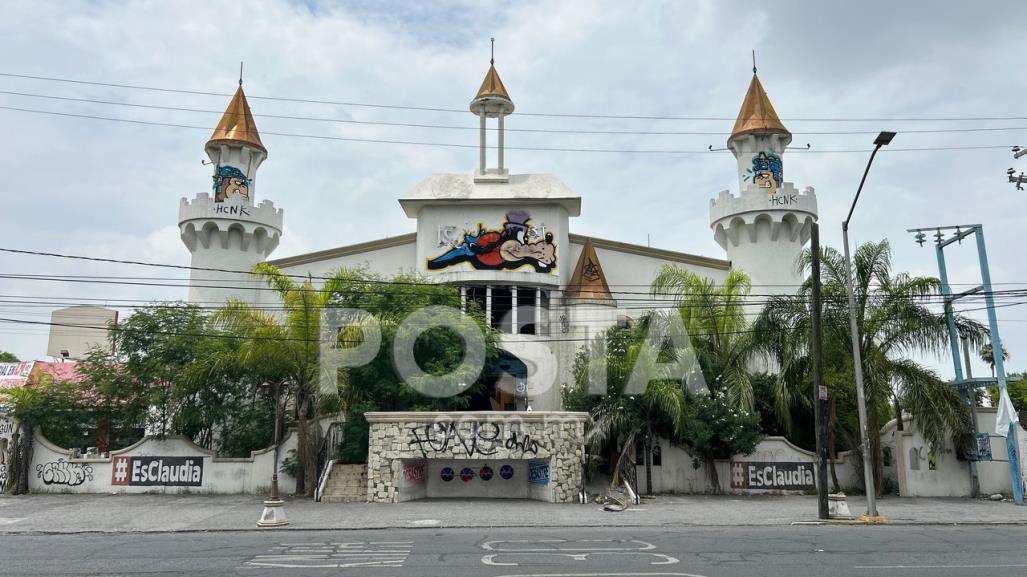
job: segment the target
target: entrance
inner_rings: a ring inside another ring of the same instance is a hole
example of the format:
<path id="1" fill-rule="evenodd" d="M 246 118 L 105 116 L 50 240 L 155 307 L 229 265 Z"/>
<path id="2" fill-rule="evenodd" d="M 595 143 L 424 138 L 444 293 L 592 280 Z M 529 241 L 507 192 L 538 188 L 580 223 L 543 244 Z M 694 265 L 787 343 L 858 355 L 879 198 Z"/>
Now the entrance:
<path id="1" fill-rule="evenodd" d="M 476 411 L 524 411 L 527 407 L 527 383 L 528 367 L 520 358 L 506 351 L 500 351 L 500 355 L 485 369 L 484 380 L 485 386 L 480 393 L 471 398 L 469 409 Z"/>

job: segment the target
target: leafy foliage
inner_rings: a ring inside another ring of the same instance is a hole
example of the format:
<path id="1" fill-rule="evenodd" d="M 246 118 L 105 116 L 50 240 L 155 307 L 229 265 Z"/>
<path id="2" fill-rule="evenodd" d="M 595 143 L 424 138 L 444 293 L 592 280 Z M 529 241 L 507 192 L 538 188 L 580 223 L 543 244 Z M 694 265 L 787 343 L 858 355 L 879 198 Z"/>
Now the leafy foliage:
<path id="1" fill-rule="evenodd" d="M 927 441 L 938 446 L 947 432 L 959 436 L 969 425 L 969 408 L 953 387 L 943 382 L 935 372 L 909 358 L 912 354 L 945 354 L 948 347 L 948 329 L 944 315 L 934 312 L 924 303 L 940 291 L 939 279 L 892 272 L 890 244 L 883 241 L 866 243 L 856 248 L 852 269 L 861 354 L 863 359 L 869 430 L 877 431 L 893 416 L 893 402 L 909 413 Z M 830 247 L 821 250 L 821 273 L 823 308 L 825 382 L 830 391 L 832 437 L 842 446 L 858 450 L 861 446 L 856 408 L 846 283 L 847 266 L 843 255 Z M 782 400 L 812 398 L 810 351 L 810 316 L 811 280 L 807 279 L 796 295 L 772 297 L 753 328 L 760 350 L 779 364 L 778 387 Z M 974 346 L 982 344 L 986 332 L 981 323 L 956 315 L 958 332 Z M 879 437 L 870 435 L 876 482 L 881 489 L 881 454 Z M 812 256 L 807 249 L 797 266 L 808 271 Z M 788 401 L 781 408 L 796 404 Z"/>
<path id="2" fill-rule="evenodd" d="M 713 393 L 700 393 L 689 397 L 687 423 L 679 440 L 693 449 L 694 463 L 696 467 L 702 462 L 711 462 L 715 459 L 726 459 L 737 454 L 750 455 L 764 437 L 757 412 L 739 408 L 728 397 L 724 390 Z"/>

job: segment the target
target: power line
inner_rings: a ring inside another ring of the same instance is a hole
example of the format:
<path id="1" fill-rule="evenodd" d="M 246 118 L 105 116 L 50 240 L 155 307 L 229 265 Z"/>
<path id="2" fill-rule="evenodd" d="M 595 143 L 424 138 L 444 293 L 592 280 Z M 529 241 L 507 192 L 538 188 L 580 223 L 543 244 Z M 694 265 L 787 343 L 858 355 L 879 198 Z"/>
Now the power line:
<path id="1" fill-rule="evenodd" d="M 0 90 L 0 94 L 42 99 L 168 111 L 210 114 L 229 116 L 243 114 L 234 112 L 161 105 L 154 105 L 85 98 L 52 95 Z M 553 129 L 505 127 L 506 132 L 562 134 L 671 136 L 729 136 L 732 132 L 718 131 L 674 131 Z M 262 118 L 335 123 L 358 125 L 474 131 L 480 130 L 479 126 L 467 126 L 397 122 L 375 121 L 336 118 L 254 113 L 253 117 Z M 945 129 L 895 129 L 894 132 L 905 134 L 928 134 L 1021 131 L 1027 131 L 1027 126 L 1000 127 L 951 128 Z M 852 131 L 810 131 L 794 132 L 793 135 L 861 135 L 876 134 L 880 131 L 860 130 Z M 498 131 L 499 127 L 486 127 L 486 131 Z"/>
<path id="2" fill-rule="evenodd" d="M 674 149 L 617 149 L 503 146 L 507 150 L 549 152 L 639 154 L 688 155 L 711 154 L 731 154 L 731 151 L 703 149 L 690 150 Z M 333 141 L 420 146 L 471 149 L 478 149 L 480 145 L 387 139 L 376 139 L 308 134 L 240 130 L 236 132 L 250 132 L 265 135 Z M 2 110 L 70 118 L 78 118 L 140 125 L 179 128 L 209 131 L 210 126 L 202 126 L 131 119 L 5 106 L 0 106 Z M 1012 144 L 984 145 L 887 148 L 888 152 L 922 152 L 1010 149 Z M 841 154 L 870 152 L 872 149 L 845 149 L 829 150 L 797 149 L 792 152 L 807 154 Z M 486 147 L 494 150 L 495 145 Z"/>
<path id="3" fill-rule="evenodd" d="M 0 72 L 0 76 L 4 77 L 73 84 L 180 94 L 187 94 L 207 96 L 230 97 L 234 94 L 121 83 L 92 81 L 46 76 Z M 1027 120 L 1025 116 L 978 116 L 974 117 L 849 117 L 797 117 L 783 118 L 784 121 L 835 122 L 908 121 L 914 122 L 925 121 L 941 122 L 956 121 L 994 121 Z M 467 108 L 425 107 L 376 103 L 295 98 L 257 95 L 247 95 L 247 99 L 339 106 L 345 106 L 468 114 Z M 674 120 L 735 121 L 736 117 L 642 115 L 595 114 L 543 112 L 527 112 L 517 111 L 518 115 L 543 117 L 642 120 Z"/>

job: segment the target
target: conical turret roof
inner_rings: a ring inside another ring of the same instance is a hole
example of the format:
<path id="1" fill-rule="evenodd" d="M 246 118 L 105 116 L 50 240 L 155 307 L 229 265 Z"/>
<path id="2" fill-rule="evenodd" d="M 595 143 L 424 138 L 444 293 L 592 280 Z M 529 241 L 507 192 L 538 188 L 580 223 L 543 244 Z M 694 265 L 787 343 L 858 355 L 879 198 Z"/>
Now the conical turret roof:
<path id="1" fill-rule="evenodd" d="M 512 102 L 510 97 L 494 65 L 495 64 L 491 64 L 478 92 L 475 97 L 475 100 L 488 97 L 499 98 Z"/>
<path id="2" fill-rule="evenodd" d="M 240 144 L 255 147 L 266 153 L 266 149 L 262 143 L 254 120 L 242 87 L 241 83 L 207 144 Z"/>
<path id="3" fill-rule="evenodd" d="M 588 238 L 583 247 L 566 292 L 566 297 L 571 298 L 613 300 L 612 295 L 592 242 L 591 238 Z"/>
<path id="4" fill-rule="evenodd" d="M 747 134 L 783 134 L 790 135 L 789 131 L 783 126 L 757 75 L 754 73 L 752 79 L 731 134 L 731 138 Z"/>

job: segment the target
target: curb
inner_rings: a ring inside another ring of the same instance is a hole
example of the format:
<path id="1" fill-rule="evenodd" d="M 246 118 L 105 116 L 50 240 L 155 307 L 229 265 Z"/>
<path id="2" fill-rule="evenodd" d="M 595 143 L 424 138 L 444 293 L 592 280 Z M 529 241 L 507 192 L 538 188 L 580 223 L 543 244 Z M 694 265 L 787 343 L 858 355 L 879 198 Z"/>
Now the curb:
<path id="1" fill-rule="evenodd" d="M 566 529 L 571 528 L 583 529 L 624 528 L 680 528 L 684 529 L 703 528 L 755 528 L 829 526 L 963 526 L 979 527 L 1027 526 L 1027 520 L 1019 521 L 904 521 L 885 523 L 864 522 L 857 519 L 851 520 L 819 520 L 797 521 L 775 524 L 734 524 L 714 525 L 694 523 L 654 524 L 565 525 L 517 525 L 503 524 L 502 528 Z M 0 536 L 34 536 L 94 534 L 101 535 L 116 535 L 121 534 L 132 535 L 193 533 L 295 532 L 360 531 L 384 531 L 400 529 L 418 530 L 445 529 L 495 529 L 500 527 L 496 525 L 435 525 L 427 526 L 407 524 L 401 525 L 393 525 L 366 527 L 299 527 L 289 526 L 269 528 L 250 527 L 230 528 L 188 528 L 169 530 L 116 530 L 90 529 L 63 531 L 55 530 L 0 531 Z"/>

